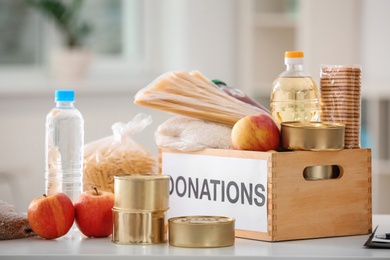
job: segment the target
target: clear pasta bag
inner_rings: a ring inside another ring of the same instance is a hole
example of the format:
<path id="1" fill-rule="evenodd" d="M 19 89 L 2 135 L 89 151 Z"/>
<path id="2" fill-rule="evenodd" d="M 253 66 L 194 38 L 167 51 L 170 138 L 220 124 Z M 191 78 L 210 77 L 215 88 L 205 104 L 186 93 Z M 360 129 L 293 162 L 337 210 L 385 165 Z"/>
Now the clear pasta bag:
<path id="1" fill-rule="evenodd" d="M 122 174 L 152 174 L 156 173 L 157 167 L 157 160 L 146 148 L 133 140 L 132 136 L 140 132 L 152 122 L 151 116 L 140 113 L 134 117 L 135 118 L 126 124 L 121 122 L 114 123 L 112 126 L 113 135 L 102 138 L 89 143 L 84 146 L 84 161 L 83 184 L 83 191 L 88 190 L 94 187 L 103 190 L 114 192 L 114 176 Z"/>

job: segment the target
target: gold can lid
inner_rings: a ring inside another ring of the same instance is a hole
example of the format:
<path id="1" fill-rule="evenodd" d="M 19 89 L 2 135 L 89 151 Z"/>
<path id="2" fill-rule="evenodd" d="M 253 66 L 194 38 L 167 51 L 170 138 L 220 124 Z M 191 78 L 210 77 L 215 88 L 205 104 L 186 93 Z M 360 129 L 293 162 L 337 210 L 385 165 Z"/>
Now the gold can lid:
<path id="1" fill-rule="evenodd" d="M 126 174 L 124 175 L 120 175 L 114 176 L 114 207 L 121 210 L 128 211 L 144 211 L 167 210 L 169 207 L 169 175 L 149 174 Z"/>
<path id="2" fill-rule="evenodd" d="M 179 217 L 171 218 L 168 220 L 169 228 L 169 241 L 170 245 L 180 247 L 201 248 L 225 247 L 234 245 L 235 237 L 235 219 L 233 218 L 221 216 L 183 216 Z"/>
<path id="3" fill-rule="evenodd" d="M 164 180 L 170 177 L 166 175 L 152 174 L 147 174 L 149 173 L 142 174 L 132 173 L 130 174 L 123 174 L 115 175 L 114 178 L 119 180 L 128 181 L 151 181 Z"/>

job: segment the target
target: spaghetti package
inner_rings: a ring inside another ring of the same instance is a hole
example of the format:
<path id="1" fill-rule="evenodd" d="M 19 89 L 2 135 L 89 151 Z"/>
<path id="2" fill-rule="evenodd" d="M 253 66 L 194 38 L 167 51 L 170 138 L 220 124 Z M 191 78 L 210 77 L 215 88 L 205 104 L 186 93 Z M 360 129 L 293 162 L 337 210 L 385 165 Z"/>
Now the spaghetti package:
<path id="1" fill-rule="evenodd" d="M 261 113 L 270 115 L 268 110 L 260 108 L 244 102 L 228 94 L 222 90 L 210 80 L 205 77 L 198 71 L 187 72 L 183 71 L 174 71 L 165 73 L 156 79 L 147 86 L 139 91 L 135 96 L 135 104 L 152 108 L 180 115 L 232 126 L 241 118 L 247 115 L 252 115 Z"/>
<path id="2" fill-rule="evenodd" d="M 154 174 L 157 170 L 157 160 L 147 149 L 133 140 L 132 136 L 142 131 L 148 125 L 152 122 L 151 116 L 140 113 L 126 124 L 119 122 L 112 125 L 113 135 L 102 138 L 89 143 L 84 146 L 84 160 L 83 183 L 83 191 L 88 190 L 95 187 L 101 190 L 114 192 L 114 175 L 138 173 L 136 174 Z"/>

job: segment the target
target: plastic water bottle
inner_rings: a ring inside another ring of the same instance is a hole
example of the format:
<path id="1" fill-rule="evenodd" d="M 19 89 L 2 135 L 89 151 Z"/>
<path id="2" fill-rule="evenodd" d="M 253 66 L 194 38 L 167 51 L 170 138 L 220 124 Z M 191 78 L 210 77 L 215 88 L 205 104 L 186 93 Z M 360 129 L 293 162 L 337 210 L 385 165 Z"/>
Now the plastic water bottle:
<path id="1" fill-rule="evenodd" d="M 270 111 L 273 117 L 280 122 L 293 121 L 320 121 L 320 104 L 319 93 L 317 85 L 313 79 L 303 68 L 303 63 L 304 53 L 302 52 L 290 51 L 285 53 L 285 60 L 286 70 L 281 73 L 273 83 L 273 87 L 270 102 Z"/>
<path id="2" fill-rule="evenodd" d="M 82 191 L 82 187 L 84 132 L 84 121 L 82 115 L 74 106 L 74 90 L 56 90 L 55 95 L 56 106 L 47 114 L 46 121 L 45 152 L 45 193 L 49 195 L 59 192 L 65 193 L 73 202 Z"/>

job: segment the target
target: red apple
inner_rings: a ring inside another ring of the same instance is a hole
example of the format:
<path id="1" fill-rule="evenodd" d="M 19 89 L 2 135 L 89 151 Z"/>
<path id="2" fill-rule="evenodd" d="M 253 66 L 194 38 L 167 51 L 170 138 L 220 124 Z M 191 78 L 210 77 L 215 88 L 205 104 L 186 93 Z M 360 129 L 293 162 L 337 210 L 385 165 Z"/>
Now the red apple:
<path id="1" fill-rule="evenodd" d="M 31 228 L 35 233 L 41 237 L 48 239 L 52 239 L 60 237 L 66 234 L 71 228 L 74 222 L 75 213 L 74 209 L 73 204 L 69 197 L 62 193 L 57 193 L 49 196 L 45 196 L 33 199 L 29 205 L 27 213 L 28 221 Z"/>
<path id="2" fill-rule="evenodd" d="M 75 218 L 76 224 L 79 229 L 85 236 L 92 237 L 106 237 L 112 234 L 113 223 L 112 216 L 112 209 L 114 205 L 114 193 L 107 191 L 98 191 L 95 187 L 94 190 L 85 191 L 76 199 L 74 204 L 75 210 Z"/>
<path id="3" fill-rule="evenodd" d="M 232 129 L 231 135 L 232 145 L 234 149 L 242 150 L 263 151 L 275 150 L 278 148 L 280 140 L 280 132 L 278 127 L 274 121 L 271 117 L 265 114 L 258 114 L 256 115 L 252 115 L 246 116 L 238 120 L 235 124 Z"/>

